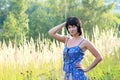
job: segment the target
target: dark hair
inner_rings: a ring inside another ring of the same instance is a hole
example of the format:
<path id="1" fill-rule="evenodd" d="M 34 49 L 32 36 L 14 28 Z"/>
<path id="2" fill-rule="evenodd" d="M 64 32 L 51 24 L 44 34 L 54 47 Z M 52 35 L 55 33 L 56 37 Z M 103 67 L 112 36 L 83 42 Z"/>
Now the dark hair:
<path id="1" fill-rule="evenodd" d="M 74 26 L 72 25 L 76 26 L 80 37 L 81 34 L 82 36 L 82 29 L 80 28 L 82 28 L 81 24 L 82 26 L 80 19 L 76 17 L 72 16 L 70 17 L 68 17 L 66 23 L 65 28 L 66 26 L 66 28 L 69 33 L 68 28 L 69 25 Z"/>

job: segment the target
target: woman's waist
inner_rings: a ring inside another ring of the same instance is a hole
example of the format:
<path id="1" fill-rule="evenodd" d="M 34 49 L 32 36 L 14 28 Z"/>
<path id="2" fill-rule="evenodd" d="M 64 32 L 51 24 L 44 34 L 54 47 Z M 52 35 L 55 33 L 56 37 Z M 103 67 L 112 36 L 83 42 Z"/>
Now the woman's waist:
<path id="1" fill-rule="evenodd" d="M 74 64 L 80 62 L 82 62 L 82 58 L 72 59 L 67 58 L 65 59 L 64 60 L 64 64 Z"/>
<path id="2" fill-rule="evenodd" d="M 78 69 L 78 66 L 77 68 L 76 63 L 82 64 L 79 62 L 73 63 L 75 62 L 72 63 L 64 62 L 63 69 L 64 71 L 69 73 L 73 71 L 74 70 Z"/>

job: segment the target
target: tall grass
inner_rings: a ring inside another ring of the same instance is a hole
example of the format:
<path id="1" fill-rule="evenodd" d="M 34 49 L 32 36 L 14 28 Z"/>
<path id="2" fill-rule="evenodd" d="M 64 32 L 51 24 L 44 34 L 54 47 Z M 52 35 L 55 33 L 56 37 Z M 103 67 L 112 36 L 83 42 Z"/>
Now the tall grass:
<path id="1" fill-rule="evenodd" d="M 26 40 L 24 40 L 24 44 L 21 45 L 16 43 L 14 44 L 10 43 L 12 42 L 10 40 L 8 47 L 5 42 L 1 43 L 0 41 L 0 80 L 60 80 L 60 79 L 62 80 L 63 75 L 62 66 L 63 62 L 62 57 L 62 51 L 64 46 L 65 45 L 55 41 L 52 42 L 47 39 L 40 39 L 40 36 L 39 38 L 36 44 L 35 44 L 33 39 L 31 37 L 31 41 L 30 42 L 26 42 Z M 103 61 L 99 64 L 95 68 L 85 74 L 89 77 L 89 80 L 119 80 L 120 78 L 120 38 L 117 37 L 117 33 L 113 30 L 103 31 L 101 33 L 97 27 L 94 31 L 94 32 L 93 36 L 91 40 L 100 52 L 103 57 Z M 86 67 L 90 65 L 93 60 L 92 54 L 87 51 L 85 54 L 85 57 L 83 61 L 83 66 Z M 85 37 L 89 39 L 86 35 Z M 19 47 L 17 46 L 15 45 L 19 45 Z"/>
<path id="2" fill-rule="evenodd" d="M 119 62 L 120 58 L 120 38 L 117 37 L 117 33 L 116 30 L 113 29 L 106 31 L 103 30 L 101 33 L 97 27 L 94 29 L 94 33 L 91 41 L 92 41 L 97 48 L 100 52 L 103 57 L 103 61 L 98 65 L 97 66 L 96 68 L 86 74 L 89 76 L 90 80 L 119 80 L 120 78 L 120 74 L 119 76 L 120 70 L 120 60 Z M 86 66 L 90 64 L 92 60 L 91 58 L 92 58 L 90 53 L 89 52 L 86 54 L 87 58 L 86 56 L 84 60 L 85 66 Z"/>

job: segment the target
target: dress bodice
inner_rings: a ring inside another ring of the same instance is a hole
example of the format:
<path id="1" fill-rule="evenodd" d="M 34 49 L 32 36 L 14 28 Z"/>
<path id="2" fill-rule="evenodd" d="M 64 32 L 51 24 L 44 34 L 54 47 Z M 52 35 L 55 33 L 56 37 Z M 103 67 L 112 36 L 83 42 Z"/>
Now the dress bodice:
<path id="1" fill-rule="evenodd" d="M 77 68 L 76 63 L 80 63 L 80 65 L 84 56 L 84 52 L 81 48 L 80 45 L 84 40 L 85 39 L 81 40 L 79 44 L 76 46 L 68 48 L 66 44 L 63 51 L 63 56 L 64 60 L 63 58 L 64 62 L 63 69 L 65 72 L 65 80 L 71 80 L 71 76 L 72 78 L 72 80 L 87 80 L 87 78 L 85 74 L 83 73 L 85 72 L 80 69 L 78 69 L 78 66 Z"/>
<path id="2" fill-rule="evenodd" d="M 82 61 L 84 54 L 84 53 L 80 47 L 79 46 L 75 46 L 70 48 L 69 49 L 66 45 L 63 51 L 64 65 L 63 69 L 64 71 L 71 72 L 72 70 L 71 71 L 70 66 L 73 67 L 77 67 L 75 65 L 78 61 L 80 63 Z M 69 70 L 68 68 L 69 65 Z"/>

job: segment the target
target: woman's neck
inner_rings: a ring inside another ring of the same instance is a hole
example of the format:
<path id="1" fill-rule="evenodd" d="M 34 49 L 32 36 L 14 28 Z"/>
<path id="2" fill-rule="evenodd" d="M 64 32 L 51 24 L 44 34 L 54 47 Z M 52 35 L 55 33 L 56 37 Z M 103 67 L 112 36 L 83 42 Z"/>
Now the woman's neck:
<path id="1" fill-rule="evenodd" d="M 76 40 L 82 38 L 82 36 L 72 36 L 72 39 Z"/>

